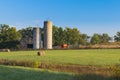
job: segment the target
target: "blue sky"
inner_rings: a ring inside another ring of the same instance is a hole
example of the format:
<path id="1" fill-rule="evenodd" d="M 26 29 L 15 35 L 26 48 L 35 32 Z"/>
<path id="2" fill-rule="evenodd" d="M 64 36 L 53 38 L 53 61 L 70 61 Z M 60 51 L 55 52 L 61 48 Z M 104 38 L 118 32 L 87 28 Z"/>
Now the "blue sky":
<path id="1" fill-rule="evenodd" d="M 41 27 L 43 27 L 43 21 L 46 20 L 50 20 L 52 21 L 54 25 L 60 26 L 64 28 L 66 27 L 70 27 L 72 28 L 74 27 L 79 29 L 81 33 L 85 33 L 89 35 L 91 35 L 94 33 L 107 33 L 111 36 L 115 35 L 117 31 L 120 31 L 120 0 L 0 0 L 0 24 L 8 24 L 12 26 L 14 26 L 18 29 L 19 29 L 30 26 L 34 26 L 38 25 Z"/>

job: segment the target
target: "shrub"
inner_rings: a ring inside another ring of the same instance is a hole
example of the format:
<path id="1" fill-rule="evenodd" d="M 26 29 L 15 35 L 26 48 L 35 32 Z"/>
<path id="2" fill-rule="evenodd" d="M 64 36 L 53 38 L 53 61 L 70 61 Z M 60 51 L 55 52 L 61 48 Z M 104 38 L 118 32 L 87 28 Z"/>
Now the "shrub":
<path id="1" fill-rule="evenodd" d="M 38 68 L 39 66 L 39 62 L 35 61 L 21 61 L 13 60 L 1 59 L 0 62 L 0 64 L 5 65 L 16 66 L 20 66 L 29 67 Z"/>
<path id="2" fill-rule="evenodd" d="M 33 68 L 38 68 L 39 66 L 39 62 L 38 61 L 34 61 L 32 65 Z"/>
<path id="3" fill-rule="evenodd" d="M 120 80 L 120 64 L 116 64 L 118 65 L 115 65 L 111 68 L 113 73 L 113 78 L 114 76 L 115 80 Z"/>

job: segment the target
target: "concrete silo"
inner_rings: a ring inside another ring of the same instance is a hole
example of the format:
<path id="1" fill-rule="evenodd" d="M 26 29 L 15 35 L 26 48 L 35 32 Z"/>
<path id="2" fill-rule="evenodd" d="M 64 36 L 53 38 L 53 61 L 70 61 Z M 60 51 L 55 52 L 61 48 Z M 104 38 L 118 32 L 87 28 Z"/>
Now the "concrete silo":
<path id="1" fill-rule="evenodd" d="M 47 49 L 52 49 L 52 22 L 50 21 L 44 21 L 44 48 Z"/>
<path id="2" fill-rule="evenodd" d="M 41 42 L 40 38 L 41 34 L 40 33 L 40 28 L 39 27 L 35 27 L 34 29 L 33 27 L 33 49 L 39 49 L 40 47 L 40 40 Z"/>

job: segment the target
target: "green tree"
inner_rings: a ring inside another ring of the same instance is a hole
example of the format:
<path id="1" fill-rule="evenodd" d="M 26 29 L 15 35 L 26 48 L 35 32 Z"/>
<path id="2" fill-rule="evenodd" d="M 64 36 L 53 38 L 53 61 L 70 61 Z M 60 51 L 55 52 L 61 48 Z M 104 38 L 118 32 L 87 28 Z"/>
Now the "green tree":
<path id="1" fill-rule="evenodd" d="M 1 42 L 6 42 L 8 37 L 5 37 L 8 35 L 5 33 L 8 33 L 9 26 L 5 24 L 1 24 L 0 27 L 0 42 L 3 43 Z"/>
<path id="2" fill-rule="evenodd" d="M 33 27 L 26 27 L 28 28 L 24 28 L 18 31 L 21 33 L 23 39 L 24 38 L 33 38 Z"/>
<path id="3" fill-rule="evenodd" d="M 58 40 L 57 42 L 58 36 L 58 27 L 57 26 L 53 26 L 52 37 L 53 42 L 53 46 L 57 46 L 58 44 Z"/>
<path id="4" fill-rule="evenodd" d="M 71 44 L 72 44 L 72 36 L 71 32 L 72 34 L 72 29 L 67 27 L 65 30 L 66 30 L 66 40 L 68 45 Z"/>
<path id="5" fill-rule="evenodd" d="M 80 35 L 79 37 L 79 35 L 80 33 L 78 29 L 76 28 L 68 28 L 68 27 L 64 29 L 61 27 L 53 26 L 53 45 L 57 45 L 55 46 L 59 45 L 59 46 L 63 44 L 69 44 L 67 45 L 71 44 L 70 45 L 78 44 L 79 40 Z"/>
<path id="6" fill-rule="evenodd" d="M 59 27 L 58 30 L 58 37 L 59 35 L 58 39 L 59 43 L 58 41 L 59 45 L 61 45 L 65 43 L 66 43 L 65 38 L 66 38 L 66 34 L 65 30 L 61 27 Z"/>
<path id="7" fill-rule="evenodd" d="M 0 48 L 7 48 L 14 49 L 18 47 L 19 45 L 19 41 L 21 36 L 19 32 L 17 31 L 15 27 L 9 27 L 9 25 L 3 24 L 1 25 L 0 26 Z"/>
<path id="8" fill-rule="evenodd" d="M 79 44 L 83 45 L 87 45 L 88 44 L 88 40 L 90 37 L 86 34 L 80 34 Z"/>
<path id="9" fill-rule="evenodd" d="M 92 43 L 90 44 L 100 44 L 101 40 L 101 36 L 100 35 L 95 33 L 92 37 L 90 42 Z"/>
<path id="10" fill-rule="evenodd" d="M 108 43 L 110 39 L 109 35 L 105 33 L 103 33 L 101 37 L 102 37 L 102 43 Z"/>
<path id="11" fill-rule="evenodd" d="M 78 44 L 79 43 L 80 33 L 78 29 L 76 28 L 71 29 L 73 28 L 68 28 L 64 29 L 66 30 L 67 39 L 66 37 L 67 44 L 73 45 L 74 44 Z"/>
<path id="12" fill-rule="evenodd" d="M 115 41 L 118 42 L 120 41 L 120 32 L 116 32 L 118 33 L 114 36 Z"/>
<path id="13" fill-rule="evenodd" d="M 61 46 L 62 44 L 66 43 L 65 37 L 66 39 L 66 34 L 65 30 L 61 27 L 53 26 L 53 45 L 57 46 L 57 45 Z"/>
<path id="14" fill-rule="evenodd" d="M 20 28 L 19 32 L 22 36 L 20 40 L 20 45 L 21 49 L 27 49 L 27 44 L 32 44 L 33 40 L 33 27 L 29 27 L 21 29 Z"/>

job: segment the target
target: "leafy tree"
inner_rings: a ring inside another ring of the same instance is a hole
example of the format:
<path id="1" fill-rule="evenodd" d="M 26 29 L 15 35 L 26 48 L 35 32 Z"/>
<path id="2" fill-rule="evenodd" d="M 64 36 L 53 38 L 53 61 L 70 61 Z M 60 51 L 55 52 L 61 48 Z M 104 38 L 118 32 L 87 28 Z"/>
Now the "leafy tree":
<path id="1" fill-rule="evenodd" d="M 58 37 L 59 35 L 58 40 L 59 45 L 61 45 L 65 43 L 66 43 L 65 38 L 66 38 L 66 34 L 65 30 L 61 27 L 59 27 L 58 30 Z"/>
<path id="2" fill-rule="evenodd" d="M 19 32 L 22 36 L 20 40 L 20 46 L 22 49 L 26 49 L 27 48 L 27 44 L 32 44 L 33 42 L 33 27 L 26 27 L 28 28 L 24 28 L 20 30 L 19 31 Z"/>
<path id="3" fill-rule="evenodd" d="M 73 36 L 72 41 L 73 39 L 73 44 L 78 44 L 79 40 L 79 37 L 80 33 L 78 29 L 77 28 L 73 28 L 73 30 L 71 34 L 73 35 L 72 38 Z"/>
<path id="4" fill-rule="evenodd" d="M 79 44 L 84 45 L 88 44 L 88 40 L 90 37 L 86 34 L 80 34 Z"/>
<path id="5" fill-rule="evenodd" d="M 52 38 L 53 42 L 53 45 L 56 45 L 54 46 L 58 45 L 58 40 L 57 42 L 58 36 L 58 30 L 57 32 L 58 28 L 57 26 L 53 26 L 52 36 L 53 40 Z"/>
<path id="6" fill-rule="evenodd" d="M 18 31 L 21 33 L 23 39 L 24 38 L 33 38 L 33 27 L 26 27 L 28 28 L 24 28 Z"/>
<path id="7" fill-rule="evenodd" d="M 78 44 L 79 40 L 80 35 L 79 37 L 80 33 L 79 30 L 76 28 L 71 29 L 73 28 L 66 28 L 65 31 L 66 29 L 66 34 L 67 36 L 66 41 L 67 39 L 67 44 L 72 44 L 70 45 L 74 44 Z"/>
<path id="8" fill-rule="evenodd" d="M 66 40 L 68 45 L 71 44 L 72 44 L 72 36 L 71 32 L 72 34 L 72 29 L 67 27 L 65 30 L 66 32 Z"/>
<path id="9" fill-rule="evenodd" d="M 61 27 L 53 26 L 53 45 L 61 45 L 65 43 L 66 43 L 65 37 L 66 39 L 66 34 L 65 30 Z"/>
<path id="10" fill-rule="evenodd" d="M 114 36 L 115 41 L 118 42 L 120 41 L 120 32 L 116 32 L 118 33 Z"/>
<path id="11" fill-rule="evenodd" d="M 101 41 L 101 36 L 100 35 L 95 33 L 92 37 L 90 42 L 92 43 L 90 44 L 99 44 Z"/>
<path id="12" fill-rule="evenodd" d="M 0 26 L 0 48 L 11 48 L 9 49 L 17 48 L 19 44 L 19 41 L 21 36 L 19 32 L 17 31 L 15 27 L 9 27 L 9 25 L 3 24 L 1 25 Z"/>
<path id="13" fill-rule="evenodd" d="M 6 36 L 8 35 L 5 33 L 8 33 L 9 26 L 5 24 L 1 24 L 0 27 L 0 41 L 1 43 L 7 41 L 8 36 L 7 38 Z"/>
<path id="14" fill-rule="evenodd" d="M 79 37 L 79 35 L 80 33 L 78 29 L 76 28 L 71 29 L 73 28 L 67 28 L 63 29 L 62 27 L 53 26 L 53 45 L 57 45 L 55 46 L 59 45 L 59 46 L 63 44 L 67 44 L 66 43 L 71 45 L 76 44 L 78 44 L 79 40 L 80 35 Z"/>
<path id="15" fill-rule="evenodd" d="M 109 35 L 105 33 L 103 33 L 101 37 L 102 37 L 102 43 L 108 43 L 110 39 Z"/>

